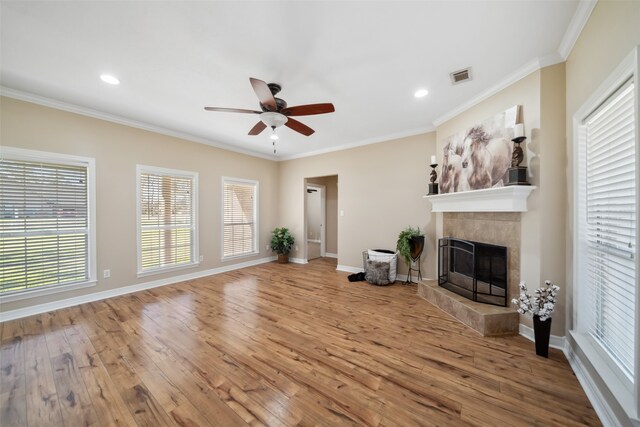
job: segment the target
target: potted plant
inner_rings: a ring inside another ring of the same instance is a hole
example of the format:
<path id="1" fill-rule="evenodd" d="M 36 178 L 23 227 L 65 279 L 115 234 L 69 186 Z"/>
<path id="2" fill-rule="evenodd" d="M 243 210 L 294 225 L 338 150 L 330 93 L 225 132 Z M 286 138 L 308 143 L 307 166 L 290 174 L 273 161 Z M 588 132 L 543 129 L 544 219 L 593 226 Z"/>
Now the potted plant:
<path id="1" fill-rule="evenodd" d="M 519 298 L 513 298 L 512 303 L 517 306 L 517 311 L 521 314 L 525 314 L 533 317 L 535 342 L 537 355 L 547 358 L 550 337 L 551 317 L 555 307 L 557 293 L 560 288 L 546 279 L 545 286 L 536 290 L 533 299 L 527 291 L 527 287 L 525 281 L 519 282 L 520 294 Z"/>
<path id="2" fill-rule="evenodd" d="M 411 265 L 411 261 L 417 259 L 421 254 L 424 247 L 424 235 L 420 233 L 419 226 L 415 228 L 410 226 L 400 232 L 397 242 L 397 250 L 399 253 L 401 258 L 405 261 L 407 265 Z"/>
<path id="3" fill-rule="evenodd" d="M 286 227 L 278 228 L 277 226 L 272 233 L 272 238 L 270 244 L 271 250 L 278 254 L 278 263 L 284 264 L 288 262 L 288 255 L 292 248 L 295 240 L 293 236 Z"/>

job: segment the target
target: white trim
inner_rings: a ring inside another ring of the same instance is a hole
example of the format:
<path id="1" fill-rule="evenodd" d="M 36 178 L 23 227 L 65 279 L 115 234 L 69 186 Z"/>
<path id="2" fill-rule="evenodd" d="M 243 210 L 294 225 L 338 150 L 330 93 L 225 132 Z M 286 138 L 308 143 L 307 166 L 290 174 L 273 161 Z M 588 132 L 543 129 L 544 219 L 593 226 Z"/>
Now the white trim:
<path id="1" fill-rule="evenodd" d="M 165 273 L 184 268 L 192 268 L 199 265 L 199 207 L 198 202 L 199 196 L 198 183 L 199 173 L 195 172 L 137 164 L 136 167 L 136 201 L 136 231 L 137 277 L 142 277 L 157 274 Z M 192 180 L 192 231 L 193 235 L 192 260 L 190 263 L 186 264 L 173 265 L 145 270 L 142 270 L 141 237 L 142 232 L 141 219 L 141 205 L 140 178 L 143 173 L 148 173 L 165 176 L 184 178 L 188 178 Z"/>
<path id="2" fill-rule="evenodd" d="M 448 112 L 442 115 L 433 121 L 434 126 L 438 127 L 444 123 L 492 96 L 510 86 L 525 77 L 543 67 L 542 61 L 538 58 L 526 64 L 494 85 L 485 90 L 478 95 L 465 102 Z M 552 65 L 549 61 L 545 61 L 545 66 Z"/>
<path id="3" fill-rule="evenodd" d="M 284 161 L 308 157 L 340 151 L 347 150 L 363 146 L 386 142 L 393 140 L 419 135 L 436 131 L 435 126 L 431 125 L 419 128 L 375 137 L 327 148 L 317 150 L 309 152 L 280 157 L 277 159 L 270 159 L 277 161 Z"/>
<path id="4" fill-rule="evenodd" d="M 87 249 L 88 277 L 86 281 L 74 284 L 60 285 L 60 290 L 53 290 L 54 286 L 42 289 L 38 291 L 17 292 L 8 294 L 3 298 L 0 297 L 0 301 L 5 302 L 13 301 L 60 292 L 64 290 L 84 288 L 95 284 L 97 280 L 97 238 L 96 231 L 97 227 L 96 220 L 96 158 L 81 156 L 4 146 L 0 146 L 0 160 L 6 156 L 13 159 L 27 161 L 43 161 L 61 164 L 86 167 L 87 173 L 87 198 L 88 212 L 87 235 L 89 240 Z"/>
<path id="5" fill-rule="evenodd" d="M 362 267 L 353 267 L 345 265 L 337 265 L 336 268 L 337 271 L 340 271 L 352 273 L 359 273 L 364 271 Z"/>
<path id="6" fill-rule="evenodd" d="M 211 146 L 229 151 L 274 161 L 272 156 L 214 141 L 187 133 L 119 116 L 77 105 L 6 87 L 0 85 L 0 95 L 6 97 L 39 105 L 86 116 L 114 123 L 160 134 Z"/>
<path id="7" fill-rule="evenodd" d="M 560 44 L 557 49 L 558 54 L 566 61 L 589 18 L 598 0 L 581 0 L 579 3 Z"/>
<path id="8" fill-rule="evenodd" d="M 549 347 L 557 349 L 564 350 L 566 340 L 564 336 L 550 335 Z M 533 328 L 523 324 L 519 324 L 519 335 L 524 337 L 531 341 L 535 342 L 535 336 Z"/>
<path id="9" fill-rule="evenodd" d="M 275 261 L 277 257 L 273 256 L 250 261 L 226 266 L 157 280 L 121 287 L 114 289 L 92 293 L 80 296 L 37 305 L 13 310 L 0 312 L 0 322 L 8 321 L 64 308 L 101 300 L 153 288 L 159 287 L 176 283 L 244 268 Z"/>
<path id="10" fill-rule="evenodd" d="M 461 192 L 422 196 L 432 203 L 431 212 L 527 212 L 527 199 L 532 191 L 538 187 L 532 186 L 526 186 L 515 185 Z"/>
<path id="11" fill-rule="evenodd" d="M 604 396 L 579 357 L 574 353 L 569 343 L 569 340 L 565 340 L 565 345 L 563 351 L 575 375 L 604 427 L 614 427 L 622 425 Z"/>
<path id="12" fill-rule="evenodd" d="M 220 237 L 221 261 L 225 262 L 240 258 L 252 256 L 259 254 L 259 181 L 255 180 L 229 177 L 227 176 L 221 176 L 221 221 L 220 228 L 221 232 Z M 237 254 L 229 256 L 224 256 L 224 208 L 225 186 L 226 182 L 231 184 L 235 183 L 243 185 L 252 185 L 254 189 L 253 211 L 254 215 L 254 234 L 253 251 L 249 253 Z"/>
<path id="13" fill-rule="evenodd" d="M 292 263 L 299 264 L 307 264 L 308 262 L 309 261 L 305 258 L 297 258 L 289 257 L 289 261 Z"/>
<path id="14" fill-rule="evenodd" d="M 338 254 L 334 253 L 325 252 L 325 257 L 330 258 L 338 259 L 336 258 L 338 258 Z"/>

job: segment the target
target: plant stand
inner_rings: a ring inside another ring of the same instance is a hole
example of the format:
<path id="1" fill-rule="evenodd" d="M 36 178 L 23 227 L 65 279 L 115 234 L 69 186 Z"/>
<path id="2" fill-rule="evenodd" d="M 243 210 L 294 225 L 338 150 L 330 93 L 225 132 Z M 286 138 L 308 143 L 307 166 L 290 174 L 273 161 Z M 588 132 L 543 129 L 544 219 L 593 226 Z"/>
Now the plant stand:
<path id="1" fill-rule="evenodd" d="M 409 264 L 409 270 L 407 276 L 407 280 L 403 283 L 408 284 L 413 284 L 412 277 L 412 272 L 417 272 L 417 280 L 422 280 L 421 271 L 421 255 L 423 251 L 425 238 L 424 236 L 419 236 L 411 238 L 410 243 L 411 251 L 410 253 L 411 261 Z"/>
<path id="2" fill-rule="evenodd" d="M 417 272 L 417 280 L 422 280 L 421 271 L 421 265 L 420 261 L 421 259 L 421 255 L 417 255 L 419 256 L 415 259 L 412 258 L 411 264 L 410 262 L 409 267 L 409 268 L 407 276 L 407 280 L 403 283 L 408 284 L 412 284 L 417 283 L 412 281 L 412 272 Z"/>

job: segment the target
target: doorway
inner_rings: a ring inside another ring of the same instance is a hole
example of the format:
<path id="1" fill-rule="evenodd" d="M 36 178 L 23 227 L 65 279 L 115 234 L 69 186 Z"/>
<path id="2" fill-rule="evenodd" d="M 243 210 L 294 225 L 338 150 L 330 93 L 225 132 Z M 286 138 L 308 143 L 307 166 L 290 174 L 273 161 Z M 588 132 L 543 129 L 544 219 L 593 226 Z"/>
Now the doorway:
<path id="1" fill-rule="evenodd" d="M 306 241 L 307 247 L 307 259 L 310 260 L 325 256 L 326 246 L 326 186 L 317 184 L 307 184 L 306 191 L 307 232 L 307 237 Z"/>
<path id="2" fill-rule="evenodd" d="M 307 178 L 305 182 L 305 213 L 306 259 L 311 260 L 324 257 L 331 258 L 337 258 L 338 187 L 338 175 Z"/>

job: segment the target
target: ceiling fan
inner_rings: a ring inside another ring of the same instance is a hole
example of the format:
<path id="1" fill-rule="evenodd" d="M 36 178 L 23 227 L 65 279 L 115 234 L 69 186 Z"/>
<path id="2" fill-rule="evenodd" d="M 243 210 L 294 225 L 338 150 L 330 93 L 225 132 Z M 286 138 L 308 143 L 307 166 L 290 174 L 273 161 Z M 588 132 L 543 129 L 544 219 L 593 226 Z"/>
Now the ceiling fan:
<path id="1" fill-rule="evenodd" d="M 290 117 L 322 114 L 335 112 L 335 109 L 332 103 L 324 103 L 303 105 L 288 107 L 286 102 L 282 99 L 274 96 L 281 91 L 281 85 L 274 83 L 268 84 L 261 80 L 250 77 L 250 82 L 260 102 L 261 111 L 253 110 L 230 108 L 208 107 L 204 107 L 205 110 L 210 111 L 246 113 L 259 115 L 260 121 L 249 131 L 248 135 L 259 135 L 267 126 L 271 127 L 274 132 L 277 127 L 284 125 L 295 131 L 307 136 L 313 134 L 314 130 L 302 123 Z"/>

